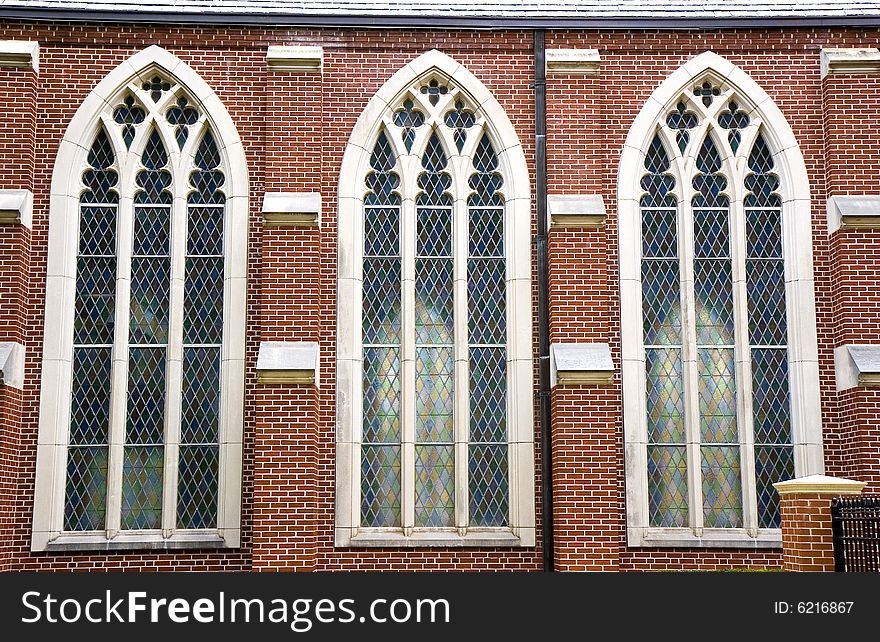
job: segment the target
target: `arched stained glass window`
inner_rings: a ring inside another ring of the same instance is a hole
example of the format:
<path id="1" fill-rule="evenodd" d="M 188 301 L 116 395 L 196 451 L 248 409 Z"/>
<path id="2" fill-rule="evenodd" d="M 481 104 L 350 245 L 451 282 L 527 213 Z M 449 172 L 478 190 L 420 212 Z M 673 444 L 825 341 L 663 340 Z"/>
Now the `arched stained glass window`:
<path id="1" fill-rule="evenodd" d="M 362 410 L 360 444 L 360 528 L 433 529 L 506 528 L 510 526 L 510 483 L 508 430 L 508 315 L 505 205 L 499 158 L 484 120 L 464 92 L 445 79 L 421 83 L 425 91 L 407 92 L 381 128 L 372 146 L 363 202 L 362 357 Z"/>
<path id="2" fill-rule="evenodd" d="M 131 83 L 113 109 L 103 115 L 89 152 L 80 197 L 70 427 L 63 523 L 65 531 L 172 531 L 217 528 L 220 445 L 221 351 L 224 342 L 225 178 L 217 143 L 202 111 L 193 105 L 184 89 L 158 75 L 152 81 Z"/>
<path id="3" fill-rule="evenodd" d="M 757 529 L 780 528 L 778 498 L 772 484 L 794 476 L 782 213 L 778 171 L 760 119 L 740 109 L 743 102 L 733 90 L 711 79 L 695 84 L 660 121 L 644 157 L 639 208 L 641 223 L 641 285 L 645 388 L 648 527 L 703 529 Z"/>

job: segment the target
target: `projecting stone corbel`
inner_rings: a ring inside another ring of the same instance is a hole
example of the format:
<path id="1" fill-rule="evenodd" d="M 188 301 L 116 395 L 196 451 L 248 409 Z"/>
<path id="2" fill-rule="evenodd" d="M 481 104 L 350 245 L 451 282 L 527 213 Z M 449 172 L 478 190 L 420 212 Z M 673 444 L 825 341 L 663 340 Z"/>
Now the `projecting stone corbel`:
<path id="1" fill-rule="evenodd" d="M 264 226 L 277 227 L 285 226 L 296 227 L 314 227 L 319 225 L 321 205 L 321 195 L 317 193 L 276 192 L 264 194 L 262 210 Z"/>
<path id="2" fill-rule="evenodd" d="M 32 224 L 32 206 L 33 198 L 31 190 L 21 189 L 0 189 L 0 225 L 16 224 L 20 224 L 31 230 Z"/>
<path id="3" fill-rule="evenodd" d="M 608 344 L 564 343 L 560 343 L 551 345 L 551 386 L 605 383 L 610 383 L 614 377 L 614 366 Z"/>
<path id="4" fill-rule="evenodd" d="M 838 392 L 860 386 L 880 386 L 880 345 L 843 345 L 834 349 L 835 362 L 836 388 Z"/>
<path id="5" fill-rule="evenodd" d="M 598 49 L 547 49 L 546 54 L 546 71 L 547 75 L 556 73 L 563 74 L 594 74 L 599 72 L 601 58 Z"/>
<path id="6" fill-rule="evenodd" d="M 0 385 L 12 387 L 18 389 L 22 389 L 24 380 L 25 350 L 24 346 L 16 342 L 0 342 Z"/>
<path id="7" fill-rule="evenodd" d="M 880 228 L 880 195 L 847 195 L 829 197 L 827 201 L 828 234 L 832 234 L 840 228 Z"/>
<path id="8" fill-rule="evenodd" d="M 319 46 L 268 46 L 266 59 L 268 68 L 273 71 L 293 71 L 319 73 L 322 71 L 323 55 L 323 48 Z"/>
<path id="9" fill-rule="evenodd" d="M 822 48 L 820 56 L 821 79 L 830 74 L 873 74 L 880 73 L 880 49 L 874 48 Z"/>
<path id="10" fill-rule="evenodd" d="M 39 73 L 39 43 L 32 41 L 0 41 L 0 67 L 7 67 L 28 68 L 33 69 L 34 72 Z"/>
<path id="11" fill-rule="evenodd" d="M 603 228 L 605 224 L 606 210 L 602 196 L 597 194 L 579 194 L 575 195 L 548 195 L 547 199 L 549 218 L 549 226 L 553 228 L 572 227 Z"/>
<path id="12" fill-rule="evenodd" d="M 261 342 L 256 366 L 258 383 L 271 384 L 319 384 L 319 344 L 315 342 L 283 342 Z"/>

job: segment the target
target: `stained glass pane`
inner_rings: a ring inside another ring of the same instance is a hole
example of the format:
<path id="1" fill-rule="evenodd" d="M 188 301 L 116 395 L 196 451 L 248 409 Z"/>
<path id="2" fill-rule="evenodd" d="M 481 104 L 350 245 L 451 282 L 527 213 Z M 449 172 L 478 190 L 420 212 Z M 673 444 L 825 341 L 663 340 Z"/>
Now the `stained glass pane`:
<path id="1" fill-rule="evenodd" d="M 189 205 L 202 204 L 217 204 L 222 205 L 225 201 L 225 196 L 221 190 L 226 182 L 221 166 L 221 158 L 213 134 L 208 130 L 201 141 L 194 157 L 194 163 L 195 167 L 189 178 L 190 185 L 194 188 L 194 192 L 190 193 L 188 199 Z"/>
<path id="2" fill-rule="evenodd" d="M 184 347 L 180 443 L 199 444 L 210 444 L 217 443 L 219 439 L 220 383 L 220 347 Z"/>
<path id="3" fill-rule="evenodd" d="M 64 521 L 64 529 L 70 531 L 101 530 L 105 528 L 107 488 L 107 472 L 108 450 L 107 446 L 89 447 L 72 447 L 68 448 L 67 461 L 67 476 Z"/>
<path id="4" fill-rule="evenodd" d="M 793 448 L 789 446 L 755 446 L 758 511 L 759 527 L 764 528 L 780 528 L 779 496 L 772 484 L 794 478 L 794 469 Z"/>
<path id="5" fill-rule="evenodd" d="M 383 446 L 363 445 L 361 461 L 361 524 L 368 527 L 396 527 L 401 525 L 401 465 L 399 445 Z"/>
<path id="6" fill-rule="evenodd" d="M 400 340 L 401 306 L 401 267 L 399 258 L 387 259 L 365 258 L 363 269 L 363 292 L 362 296 L 363 306 L 362 319 L 364 344 L 397 344 Z"/>
<path id="7" fill-rule="evenodd" d="M 453 263 L 451 259 L 420 258 L 416 260 L 416 281 L 415 285 L 416 305 L 416 344 L 447 344 L 452 342 L 454 329 L 453 294 Z"/>
<path id="8" fill-rule="evenodd" d="M 699 384 L 698 389 L 700 414 L 701 438 L 704 443 L 739 443 L 736 416 L 736 396 L 734 350 L 726 348 L 720 349 L 699 348 L 698 352 Z"/>
<path id="9" fill-rule="evenodd" d="M 503 182 L 501 175 L 497 172 L 498 160 L 495 150 L 487 134 L 484 134 L 478 143 L 473 160 L 473 165 L 476 173 L 469 177 L 469 186 L 474 192 L 469 196 L 468 205 L 472 208 L 498 206 L 503 205 L 503 200 L 498 191 L 501 187 Z"/>
<path id="10" fill-rule="evenodd" d="M 469 341 L 473 344 L 501 344 L 505 342 L 506 330 L 506 298 L 505 265 L 504 259 L 468 259 L 468 317 Z"/>
<path id="11" fill-rule="evenodd" d="M 400 240 L 400 217 L 398 208 L 389 207 L 385 208 L 373 207 L 366 207 L 364 213 L 364 255 L 376 257 L 394 257 L 399 256 Z"/>
<path id="12" fill-rule="evenodd" d="M 644 258 L 676 258 L 678 254 L 677 221 L 677 213 L 675 209 L 652 209 L 644 208 L 642 212 L 642 254 Z"/>
<path id="13" fill-rule="evenodd" d="M 659 136 L 655 136 L 647 151 L 644 164 L 648 173 L 642 177 L 641 186 L 645 192 L 639 201 L 642 208 L 653 208 L 658 207 L 674 209 L 677 205 L 677 200 L 672 191 L 675 186 L 675 180 L 668 172 L 671 163 Z"/>
<path id="14" fill-rule="evenodd" d="M 698 345 L 732 345 L 734 340 L 733 296 L 731 259 L 694 259 L 694 281 L 696 312 L 696 339 Z"/>
<path id="15" fill-rule="evenodd" d="M 742 498 L 740 460 L 740 447 L 736 446 L 701 446 L 701 461 L 704 520 L 704 526 L 710 528 L 735 528 L 742 527 Z"/>
<path id="16" fill-rule="evenodd" d="M 221 256 L 223 252 L 223 244 L 224 208 L 220 206 L 190 206 L 188 209 L 187 256 Z"/>
<path id="17" fill-rule="evenodd" d="M 426 206 L 452 206 L 452 198 L 448 191 L 451 187 L 452 180 L 450 175 L 444 171 L 448 163 L 446 155 L 438 136 L 435 132 L 429 139 L 427 147 L 422 159 L 423 172 L 418 179 L 418 185 L 421 191 L 417 198 L 417 205 L 421 207 Z"/>
<path id="18" fill-rule="evenodd" d="M 772 173 L 774 166 L 774 161 L 770 150 L 763 135 L 761 133 L 756 139 L 748 160 L 749 170 L 754 173 L 746 177 L 745 184 L 747 189 L 750 193 L 745 198 L 745 207 L 781 208 L 781 198 L 777 192 L 779 185 L 779 178 Z"/>
<path id="19" fill-rule="evenodd" d="M 758 444 L 791 444 L 791 415 L 787 352 L 785 348 L 761 348 L 753 347 L 751 351 L 752 363 L 754 440 Z"/>
<path id="20" fill-rule="evenodd" d="M 471 444 L 469 448 L 469 469 L 470 525 L 474 526 L 495 527 L 506 526 L 508 522 L 509 502 L 507 445 L 477 445 Z"/>
<path id="21" fill-rule="evenodd" d="M 457 99 L 454 106 L 454 110 L 447 112 L 444 118 L 445 125 L 454 130 L 454 139 L 458 150 L 462 152 L 467 136 L 467 130 L 475 125 L 476 119 L 474 112 L 466 108 L 465 104 L 461 99 Z"/>
<path id="22" fill-rule="evenodd" d="M 98 206 L 82 204 L 80 208 L 79 239 L 79 256 L 114 256 L 116 252 L 116 224 L 117 208 L 113 206 Z"/>
<path id="23" fill-rule="evenodd" d="M 652 527 L 682 527 L 688 525 L 688 513 L 687 456 L 685 446 L 658 446 L 648 445 L 647 450 L 649 521 Z"/>
<path id="24" fill-rule="evenodd" d="M 371 171 L 366 178 L 366 184 L 370 192 L 365 199 L 365 205 L 400 205 L 400 196 L 394 191 L 399 187 L 400 181 L 399 176 L 393 170 L 396 164 L 396 155 L 386 134 L 383 130 L 379 135 L 370 160 Z"/>
<path id="25" fill-rule="evenodd" d="M 73 380 L 71 402 L 71 421 L 69 443 L 73 445 L 95 445 L 106 444 L 108 440 L 111 384 L 111 348 L 75 347 L 74 351 L 73 366 Z"/>
<path id="26" fill-rule="evenodd" d="M 642 263 L 642 298 L 644 342 L 646 346 L 655 345 L 678 345 L 681 341 L 681 313 L 679 265 L 677 259 L 644 259 Z"/>
<path id="27" fill-rule="evenodd" d="M 223 318 L 223 293 L 224 281 L 222 257 L 187 257 L 186 262 L 186 273 L 184 315 L 184 342 L 188 344 L 219 344 L 222 340 Z"/>
<path id="28" fill-rule="evenodd" d="M 74 344 L 112 344 L 114 335 L 115 321 L 116 269 L 117 261 L 115 257 L 80 257 L 77 260 L 76 298 L 74 328 Z"/>
<path id="29" fill-rule="evenodd" d="M 181 446 L 179 452 L 177 528 L 215 528 L 217 523 L 218 478 L 219 446 L 214 445 L 206 446 Z"/>
<path id="30" fill-rule="evenodd" d="M 136 180 L 138 188 L 135 197 L 135 204 L 170 204 L 172 199 L 170 189 L 172 178 L 166 168 L 168 164 L 168 153 L 157 130 L 153 130 L 141 157 L 142 170 L 137 173 Z"/>
<path id="31" fill-rule="evenodd" d="M 746 209 L 747 257 L 752 258 L 782 258 L 781 210 L 775 209 Z"/>
<path id="32" fill-rule="evenodd" d="M 115 155 L 109 139 L 102 128 L 97 134 L 87 158 L 89 168 L 83 174 L 83 184 L 86 189 L 80 199 L 80 203 L 100 203 L 105 204 L 118 203 L 119 197 L 115 189 L 118 182 L 118 174 L 112 167 L 115 162 Z"/>
<path id="33" fill-rule="evenodd" d="M 454 526 L 454 445 L 415 445 L 415 525 L 421 527 L 445 527 Z"/>
<path id="34" fill-rule="evenodd" d="M 423 113 L 419 109 L 415 108 L 412 99 L 406 99 L 403 104 L 402 108 L 394 112 L 393 117 L 394 124 L 402 129 L 402 135 L 407 150 L 411 151 L 413 142 L 415 138 L 415 130 L 424 124 L 425 118 Z"/>
<path id="35" fill-rule="evenodd" d="M 162 490 L 164 451 L 162 446 L 127 446 L 124 450 L 122 489 L 121 526 L 122 530 L 147 529 L 157 529 L 161 527 Z"/>
<path id="36" fill-rule="evenodd" d="M 452 210 L 448 208 L 431 208 L 423 207 L 417 209 L 417 255 L 422 257 L 447 256 L 452 256 Z"/>
<path id="37" fill-rule="evenodd" d="M 682 443 L 686 441 L 685 435 L 684 404 L 681 352 L 680 348 L 647 348 L 646 353 L 648 438 L 651 443 Z"/>
<path id="38" fill-rule="evenodd" d="M 398 348 L 383 348 L 365 347 L 363 354 L 363 443 L 400 443 L 400 360 Z"/>
<path id="39" fill-rule="evenodd" d="M 471 347 L 470 352 L 470 432 L 469 441 L 477 442 L 502 443 L 506 441 L 506 409 L 507 397 L 505 348 Z"/>
<path id="40" fill-rule="evenodd" d="M 717 207 L 724 208 L 728 207 L 728 197 L 723 193 L 727 188 L 727 179 L 721 171 L 722 165 L 721 157 L 712 139 L 707 135 L 703 142 L 695 162 L 699 173 L 693 179 L 693 187 L 697 193 L 692 202 L 694 208 L 713 208 Z"/>
<path id="41" fill-rule="evenodd" d="M 163 344 L 168 342 L 170 279 L 170 259 L 165 257 L 155 258 L 132 257 L 131 266 L 130 333 L 129 338 L 130 344 Z"/>
<path id="42" fill-rule="evenodd" d="M 787 341 L 786 307 L 784 273 L 784 262 L 780 259 L 747 260 L 747 284 L 750 342 L 754 345 L 785 345 Z"/>
<path id="43" fill-rule="evenodd" d="M 417 348 L 416 357 L 416 442 L 453 442 L 454 368 L 454 353 L 451 347 L 432 347 L 430 348 Z"/>
<path id="44" fill-rule="evenodd" d="M 165 256 L 169 255 L 170 239 L 170 208 L 164 207 L 142 207 L 135 207 L 133 255 L 138 256 Z"/>
<path id="45" fill-rule="evenodd" d="M 469 254 L 473 257 L 504 257 L 504 215 L 503 208 L 487 209 L 469 208 Z"/>
<path id="46" fill-rule="evenodd" d="M 128 444 L 155 445 L 164 443 L 166 371 L 165 348 L 137 348 L 131 347 L 129 353 L 128 412 L 126 438 Z"/>

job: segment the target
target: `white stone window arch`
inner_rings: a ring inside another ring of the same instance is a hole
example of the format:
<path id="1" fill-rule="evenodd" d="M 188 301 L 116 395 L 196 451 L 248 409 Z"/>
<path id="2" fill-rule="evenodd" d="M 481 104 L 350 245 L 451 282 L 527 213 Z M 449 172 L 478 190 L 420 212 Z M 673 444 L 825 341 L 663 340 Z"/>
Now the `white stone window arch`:
<path id="1" fill-rule="evenodd" d="M 192 68 L 161 47 L 151 46 L 128 59 L 102 79 L 77 110 L 61 141 L 51 183 L 45 324 L 32 550 L 239 547 L 240 525 L 248 194 L 247 166 L 242 144 L 232 119 L 216 94 Z M 108 307 L 99 315 L 93 301 L 102 298 Z M 99 364 L 86 373 L 82 363 Z"/>
<path id="2" fill-rule="evenodd" d="M 372 97 L 351 133 L 341 168 L 339 190 L 337 394 L 336 545 L 341 546 L 534 546 L 535 539 L 530 222 L 530 180 L 521 144 L 506 114 L 482 83 L 449 56 L 433 49 L 403 67 Z M 475 354 L 485 346 L 503 356 L 497 364 L 501 386 L 487 387 L 500 395 L 497 409 L 505 427 L 484 443 L 471 427 L 476 396 Z M 397 426 L 381 438 L 365 426 L 365 388 L 376 382 L 369 364 L 379 349 L 395 355 L 393 395 L 400 400 L 391 423 Z M 499 274 L 500 305 L 480 309 L 501 315 L 502 336 L 487 342 L 475 337 L 474 314 L 476 262 L 483 259 Z M 375 299 L 370 272 L 380 260 L 399 267 L 401 275 L 387 281 L 396 289 L 392 297 L 401 312 L 395 330 L 379 339 L 367 328 Z M 442 266 L 449 313 L 435 334 L 425 331 L 426 306 L 420 294 L 427 264 Z M 416 426 L 422 416 L 419 390 L 446 385 L 451 381 L 441 437 L 429 437 Z M 492 449 L 504 459 L 503 486 L 480 487 L 471 469 L 478 454 Z M 388 446 L 397 479 L 392 491 L 369 487 L 370 454 Z M 502 242 L 489 250 L 477 250 L 473 240 L 477 209 L 497 218 Z M 435 459 L 446 463 L 441 500 L 426 499 L 426 478 L 425 453 L 433 450 Z M 493 201 L 481 209 L 473 199 L 481 180 L 493 181 Z M 371 231 L 385 206 L 390 235 L 377 236 Z M 449 363 L 432 374 L 423 366 L 430 351 L 436 363 Z M 433 180 L 444 182 L 433 201 L 426 196 Z M 375 239 L 390 242 L 381 250 Z"/>
<path id="3" fill-rule="evenodd" d="M 713 546 L 758 547 L 782 545 L 773 478 L 822 473 L 823 467 L 813 275 L 809 185 L 803 157 L 788 123 L 771 98 L 741 69 L 710 51 L 693 58 L 663 82 L 644 105 L 628 134 L 619 169 L 618 199 L 628 544 L 635 546 Z"/>

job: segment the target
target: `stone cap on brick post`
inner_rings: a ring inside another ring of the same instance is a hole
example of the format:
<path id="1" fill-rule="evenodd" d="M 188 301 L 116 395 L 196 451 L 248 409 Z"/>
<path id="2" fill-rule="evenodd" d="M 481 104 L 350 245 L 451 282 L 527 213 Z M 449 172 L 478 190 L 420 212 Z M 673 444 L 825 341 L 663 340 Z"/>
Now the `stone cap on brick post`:
<path id="1" fill-rule="evenodd" d="M 863 482 L 821 475 L 813 475 L 780 482 L 773 484 L 780 496 L 780 508 L 782 525 L 783 567 L 788 571 L 834 571 L 833 542 L 831 520 L 831 498 L 842 495 L 859 495 L 867 484 Z"/>

